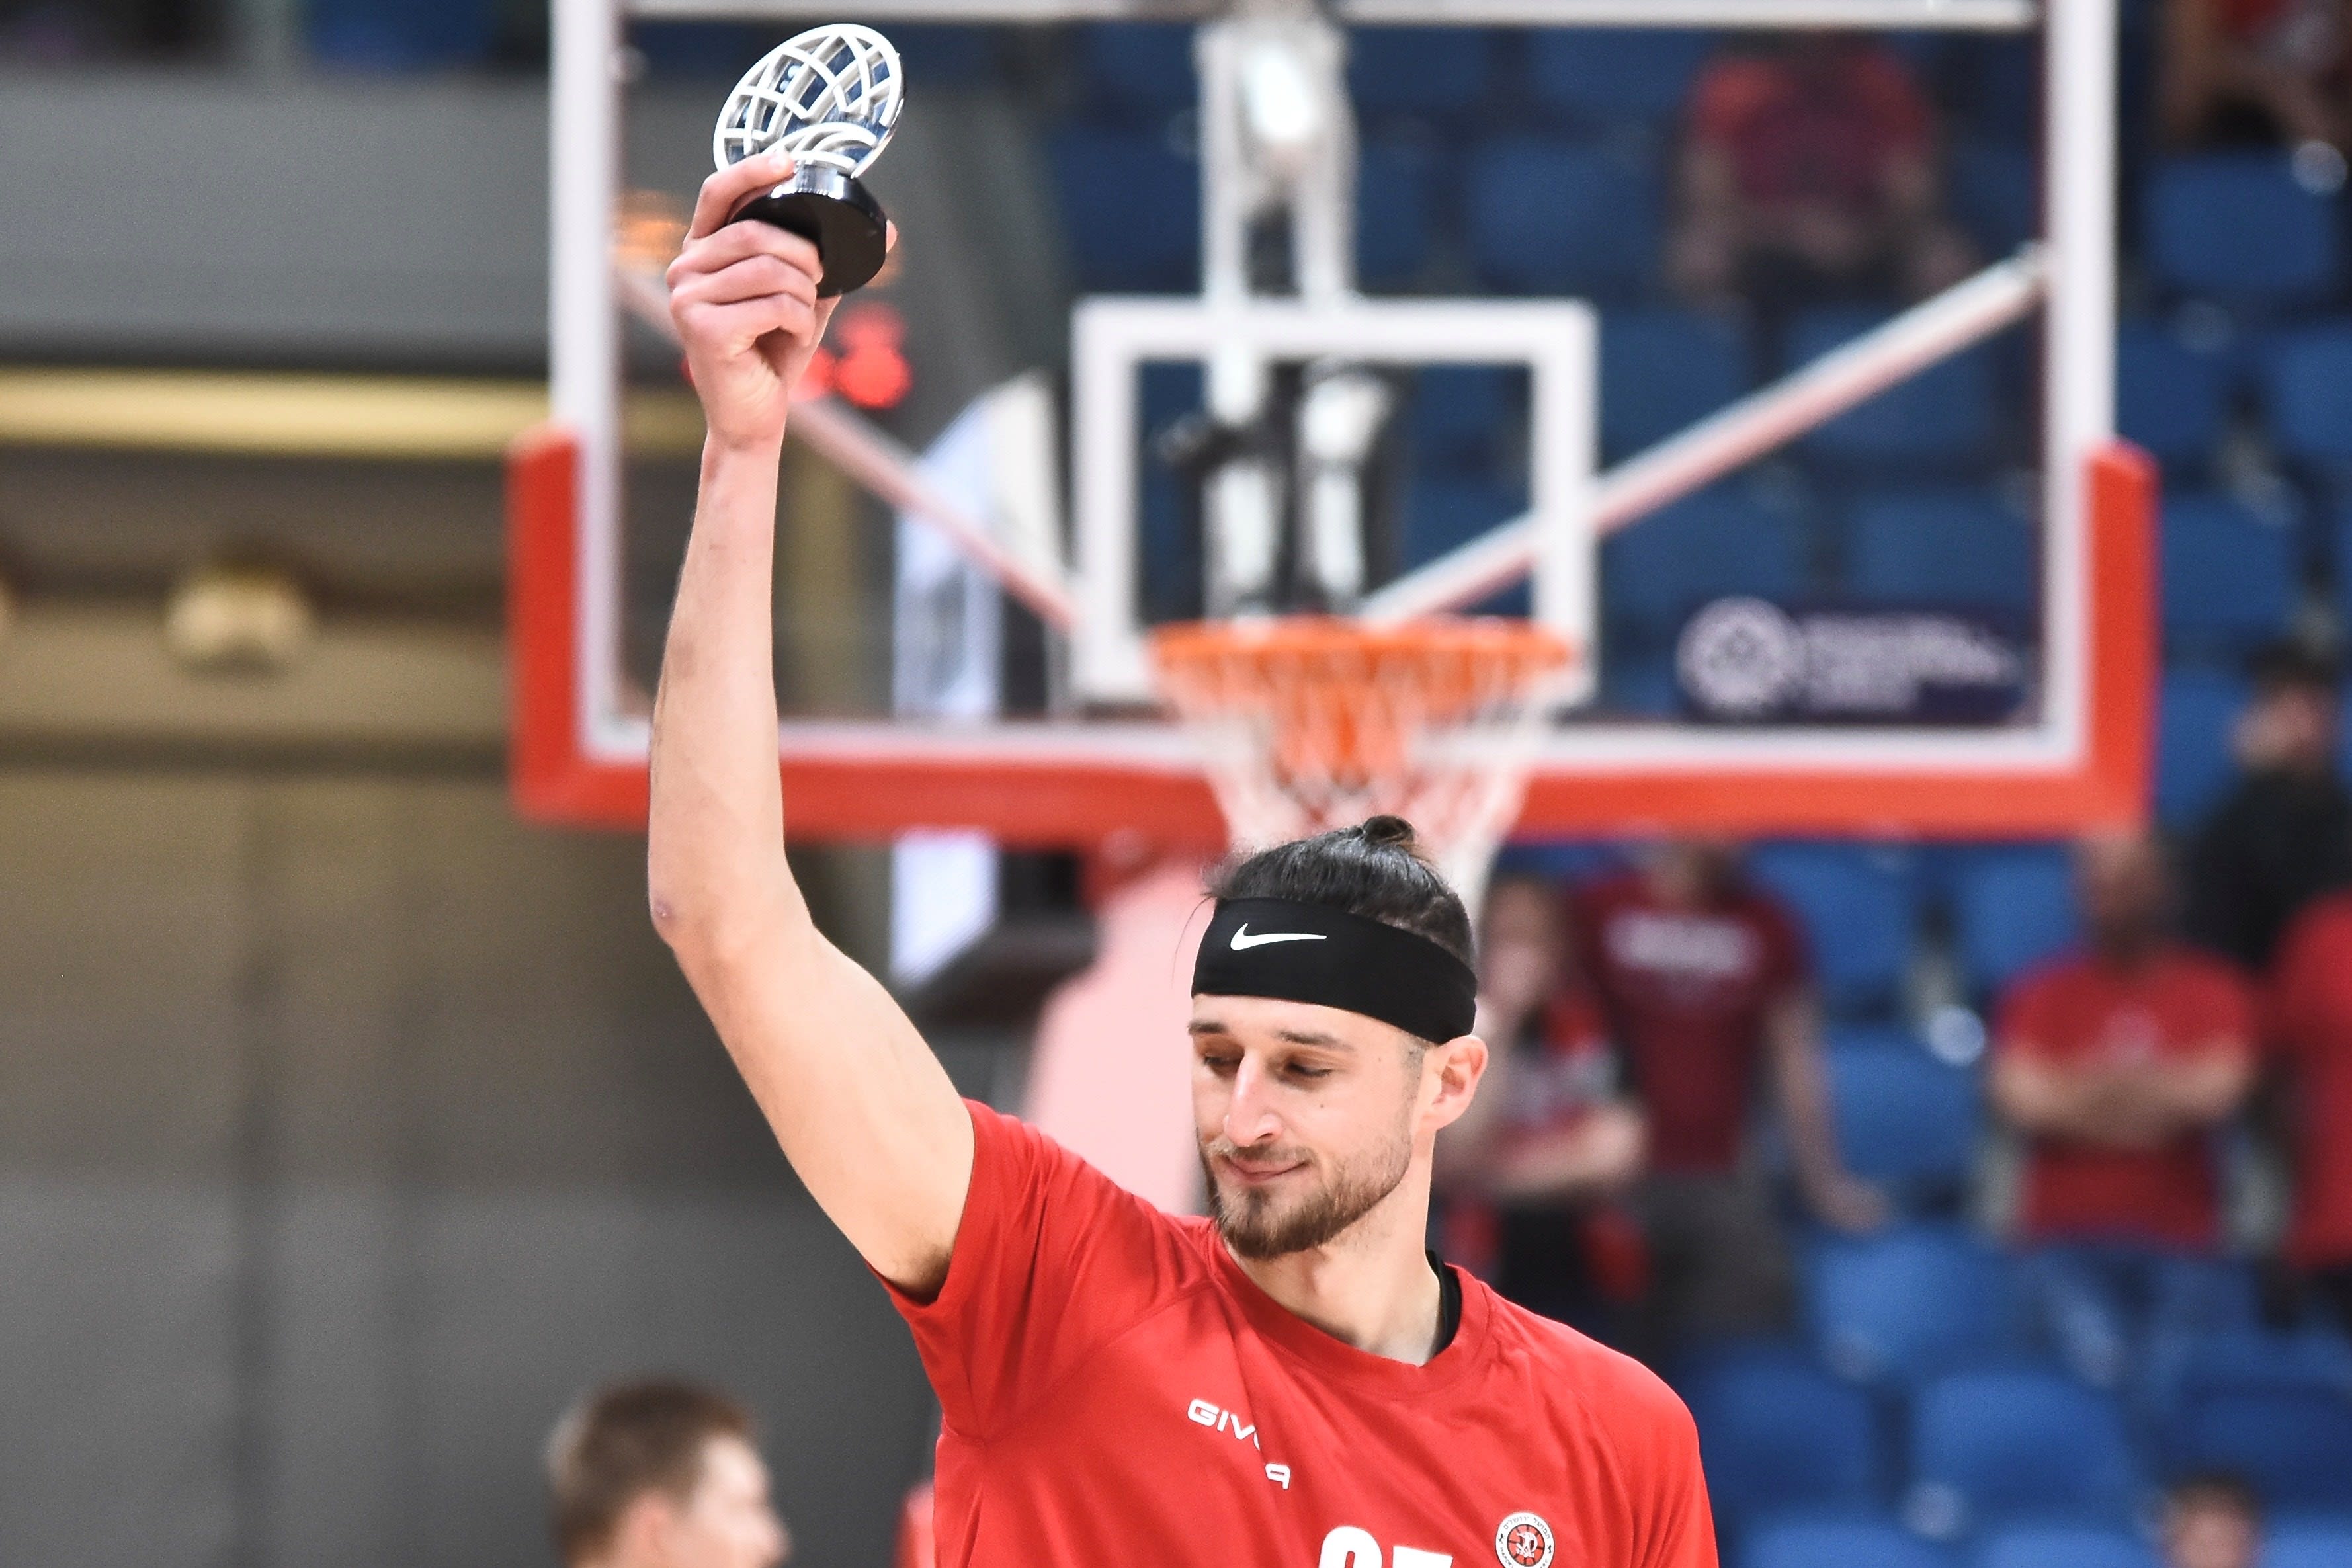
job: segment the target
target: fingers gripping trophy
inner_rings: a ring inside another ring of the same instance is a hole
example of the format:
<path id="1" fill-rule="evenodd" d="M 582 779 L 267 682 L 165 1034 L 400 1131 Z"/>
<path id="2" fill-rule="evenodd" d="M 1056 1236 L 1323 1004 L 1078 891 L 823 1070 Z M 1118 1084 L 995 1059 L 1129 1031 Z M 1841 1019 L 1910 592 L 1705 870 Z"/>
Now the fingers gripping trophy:
<path id="1" fill-rule="evenodd" d="M 785 153 L 795 165 L 790 177 L 734 212 L 734 218 L 758 218 L 806 238 L 818 246 L 825 268 L 817 290 L 821 298 L 832 298 L 861 287 L 877 274 L 887 253 L 887 222 L 881 207 L 859 179 L 888 143 L 902 106 L 902 70 L 897 52 L 885 37 L 866 26 L 838 23 L 803 32 L 762 57 L 730 93 L 713 132 L 714 162 L 721 172 L 760 154 Z"/>

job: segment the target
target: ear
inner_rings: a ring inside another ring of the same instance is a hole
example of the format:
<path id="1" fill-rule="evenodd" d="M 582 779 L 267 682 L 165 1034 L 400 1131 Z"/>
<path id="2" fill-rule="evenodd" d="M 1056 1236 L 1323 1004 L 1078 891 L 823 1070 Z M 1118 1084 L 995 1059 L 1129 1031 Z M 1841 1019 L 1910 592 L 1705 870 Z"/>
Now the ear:
<path id="1" fill-rule="evenodd" d="M 1453 1124 L 1469 1109 L 1490 1057 L 1486 1042 L 1475 1034 L 1465 1034 L 1431 1048 L 1424 1060 L 1424 1087 L 1433 1092 L 1425 1115 L 1432 1131 Z"/>
<path id="2" fill-rule="evenodd" d="M 629 1568 L 666 1568 L 673 1557 L 671 1537 L 677 1511 L 670 1499 L 656 1487 L 642 1490 L 625 1505 L 613 1531 L 614 1561 Z"/>

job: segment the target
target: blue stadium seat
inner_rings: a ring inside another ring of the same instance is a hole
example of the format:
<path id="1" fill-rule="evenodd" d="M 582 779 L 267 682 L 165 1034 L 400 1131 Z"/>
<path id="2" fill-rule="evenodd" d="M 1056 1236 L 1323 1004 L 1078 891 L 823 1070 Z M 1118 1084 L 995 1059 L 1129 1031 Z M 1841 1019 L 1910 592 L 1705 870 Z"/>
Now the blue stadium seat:
<path id="1" fill-rule="evenodd" d="M 994 81 L 998 68 L 995 41 L 988 26 L 939 23 L 901 26 L 894 22 L 889 36 L 898 49 L 909 78 L 940 85 L 988 86 Z"/>
<path id="2" fill-rule="evenodd" d="M 1920 465 L 1953 465 L 1979 459 L 1989 451 L 1996 428 L 1994 359 L 1980 346 L 1954 356 L 1906 380 L 1817 430 L 1804 440 L 1807 450 L 1832 461 L 1865 466 L 1915 468 Z M 1790 359 L 1792 367 L 1808 363 L 1883 322 L 1885 313 L 1840 307 L 1807 312 L 1791 328 Z"/>
<path id="3" fill-rule="evenodd" d="M 1467 115 L 1486 99 L 1492 48 L 1486 34 L 1465 27 L 1381 27 L 1354 28 L 1349 35 L 1348 78 L 1355 107 L 1369 119 L 1391 115 Z"/>
<path id="4" fill-rule="evenodd" d="M 1956 1226 L 1918 1224 L 1864 1237 L 1825 1239 L 1809 1250 L 1803 1264 L 1807 1330 L 1825 1361 L 1843 1375 L 1874 1384 L 1906 1386 L 2002 1349 L 2009 1343 L 2012 1316 L 2009 1275 L 2002 1258 Z"/>
<path id="5" fill-rule="evenodd" d="M 1613 627 L 1640 644 L 1660 645 L 1674 635 L 1682 620 L 1701 604 L 1728 594 L 1749 594 L 1770 600 L 1787 600 L 1801 591 L 1806 577 L 1795 528 L 1788 517 L 1759 504 L 1737 486 L 1717 486 L 1635 522 L 1608 538 L 1601 548 L 1602 606 Z"/>
<path id="6" fill-rule="evenodd" d="M 1738 329 L 1721 318 L 1672 308 L 1629 308 L 1603 312 L 1601 333 L 1600 423 L 1603 450 L 1613 456 L 1634 452 L 1672 435 L 1738 398 L 1748 388 L 1747 350 Z"/>
<path id="7" fill-rule="evenodd" d="M 1968 852 L 1954 868 L 1952 890 L 1957 954 L 1964 977 L 1972 993 L 1990 998 L 2027 967 L 2053 956 L 2073 943 L 2078 931 L 2068 855 L 2063 849 L 2044 846 L 2021 846 Z"/>
<path id="8" fill-rule="evenodd" d="M 738 78 L 775 45 L 775 37 L 747 23 L 702 20 L 638 21 L 629 30 L 631 44 L 642 60 L 646 80 L 656 82 L 681 78 Z M 315 26 L 333 9 L 349 7 L 312 6 L 310 13 Z M 377 9 L 391 10 L 378 1 Z"/>
<path id="9" fill-rule="evenodd" d="M 1663 120 L 1682 111 L 1692 82 L 1715 43 L 1712 35 L 1685 29 L 1539 29 L 1528 36 L 1528 57 L 1530 85 L 1537 103 L 1592 127 L 1607 127 L 1630 120 Z"/>
<path id="10" fill-rule="evenodd" d="M 1408 283 L 1423 269 L 1428 257 L 1433 223 L 1433 178 L 1436 166 L 1433 152 L 1421 143 L 1392 140 L 1367 139 L 1359 151 L 1356 259 L 1360 283 L 1369 287 Z"/>
<path id="11" fill-rule="evenodd" d="M 2179 1470 L 2221 1470 L 2242 1476 L 2256 1488 L 2271 1511 L 2321 1510 L 2352 1511 L 2352 1394 L 2322 1385 L 2242 1385 L 2200 1382 L 2182 1392 L 2171 1416 L 2164 1446 L 2168 1460 Z"/>
<path id="12" fill-rule="evenodd" d="M 2262 1568 L 2352 1568 L 2352 1517 L 2337 1522 L 2283 1522 L 2269 1533 L 2262 1557 Z"/>
<path id="13" fill-rule="evenodd" d="M 2125 1522 L 2143 1487 L 2122 1414 L 2112 1400 L 2055 1372 L 2020 1368 L 1957 1372 L 1931 1382 L 1916 1392 L 1910 1415 L 1913 1503 L 1918 1516 L 1941 1516 L 1969 1532 L 2008 1522 L 2095 1519 Z"/>
<path id="14" fill-rule="evenodd" d="M 1899 998 L 1916 932 L 1909 883 L 1902 867 L 1871 850 L 1856 846 L 1781 844 L 1759 849 L 1748 861 L 1752 875 L 1791 905 L 1803 923 L 1824 1000 L 1832 1011 L 1843 1014 L 1883 1013 L 1891 1009 Z"/>
<path id="15" fill-rule="evenodd" d="M 2157 1556 L 2144 1542 L 2125 1531 L 2083 1526 L 2022 1526 L 1995 1532 L 1981 1542 L 1975 1555 L 1971 1568 L 2158 1568 Z"/>
<path id="16" fill-rule="evenodd" d="M 1850 519 L 1845 579 L 1848 591 L 1865 600 L 1996 614 L 2013 619 L 2022 628 L 2032 617 L 2039 589 L 2036 541 L 2029 521 L 1994 494 L 1979 489 L 1950 486 L 1871 494 L 1857 501 Z"/>
<path id="17" fill-rule="evenodd" d="M 1982 1134 L 1979 1092 L 1971 1073 L 1937 1059 L 1916 1041 L 1896 1045 L 1832 1046 L 1824 1058 L 1839 1149 L 1847 1166 L 1860 1176 L 1880 1184 L 1914 1207 L 1950 1206 L 1967 1192 Z"/>
<path id="18" fill-rule="evenodd" d="M 1488 478 L 1426 474 L 1411 485 L 1401 538 L 1400 560 L 1404 570 L 1423 564 L 1526 512 L 1528 500 L 1525 489 Z"/>
<path id="19" fill-rule="evenodd" d="M 2160 689 L 2156 791 L 2157 816 L 2169 827 L 2187 828 L 2200 820 L 2228 789 L 2236 769 L 2230 746 L 2231 732 L 2250 695 L 2247 683 L 2231 672 L 2193 669 L 2168 673 Z"/>
<path id="20" fill-rule="evenodd" d="M 1079 287 L 1089 290 L 1193 291 L 1197 289 L 1201 243 L 1198 166 L 1172 151 L 1160 133 L 1071 127 L 1053 136 L 1047 150 L 1056 183 L 1061 222 Z"/>
<path id="21" fill-rule="evenodd" d="M 1743 1568 L 1952 1568 L 1954 1559 L 1947 1549 L 1919 1538 L 1891 1521 L 1857 1519 L 1790 1521 L 1762 1525 L 1751 1535 L 1741 1561 Z"/>
<path id="22" fill-rule="evenodd" d="M 2210 494 L 2167 497 L 2162 507 L 2162 597 L 2164 629 L 2168 653 L 2218 655 L 2231 659 L 2284 632 L 2294 610 L 2297 589 L 2294 536 L 2287 528 L 2269 525 L 2231 497 Z"/>
<path id="23" fill-rule="evenodd" d="M 1523 428 L 1524 372 L 1501 367 L 1476 365 L 1433 365 L 1422 368 L 1414 375 L 1405 422 L 1412 439 L 1414 469 L 1496 477 L 1503 449 L 1516 430 Z"/>
<path id="24" fill-rule="evenodd" d="M 1710 1500 L 1719 1519 L 1742 1521 L 1771 1510 L 1867 1507 L 1883 1502 L 1882 1445 L 1872 1402 L 1864 1392 L 1840 1383 L 1790 1351 L 1765 1351 L 1722 1358 L 1683 1385 L 1681 1391 L 1697 1426 Z"/>
<path id="25" fill-rule="evenodd" d="M 497 37 L 499 7 L 491 0 L 407 0 L 397 5 L 376 0 L 311 0 L 302 10 L 310 55 L 320 64 L 349 69 L 374 71 L 415 71 L 476 64 L 486 61 Z M 724 68 L 739 74 L 760 57 L 756 49 Z"/>
<path id="26" fill-rule="evenodd" d="M 1636 294 L 1654 281 L 1660 231 L 1658 181 L 1648 160 L 1628 152 L 1538 137 L 1503 137 L 1482 142 L 1469 156 L 1469 246 L 1479 271 L 1499 288 L 1531 293 L 1587 293 L 1613 298 Z"/>
<path id="27" fill-rule="evenodd" d="M 1096 110 L 1153 125 L 1196 103 L 1198 89 L 1193 62 L 1193 28 L 1184 24 L 1118 22 L 1088 24 L 1080 30 L 1079 55 Z"/>
<path id="28" fill-rule="evenodd" d="M 2158 166 L 2147 190 L 2143 208 L 2143 252 L 2158 278 L 2178 290 L 2253 303 L 2285 303 L 2319 297 L 2335 287 L 2339 274 L 2341 244 L 2335 202 L 2309 193 L 2295 182 L 2284 155 L 2267 152 L 2210 154 L 2174 161 Z"/>
<path id="29" fill-rule="evenodd" d="M 2224 432 L 2229 388 L 2228 370 L 2221 356 L 2191 350 L 2176 335 L 2147 321 L 2127 321 L 2119 329 L 2116 367 L 2117 426 L 2119 433 L 2169 466 L 2196 465 L 2210 457 Z"/>
<path id="30" fill-rule="evenodd" d="M 2271 344 L 2262 361 L 2262 373 L 2269 429 L 2279 448 L 2289 455 L 2332 467 L 2352 466 L 2352 400 L 2345 390 L 2352 385 L 2352 323 L 2338 321 L 2287 331 Z"/>
<path id="31" fill-rule="evenodd" d="M 2008 256 L 2042 231 L 2035 161 L 2032 151 L 2015 144 L 1969 139 L 1951 150 L 1948 178 L 1950 210 L 1988 256 Z"/>

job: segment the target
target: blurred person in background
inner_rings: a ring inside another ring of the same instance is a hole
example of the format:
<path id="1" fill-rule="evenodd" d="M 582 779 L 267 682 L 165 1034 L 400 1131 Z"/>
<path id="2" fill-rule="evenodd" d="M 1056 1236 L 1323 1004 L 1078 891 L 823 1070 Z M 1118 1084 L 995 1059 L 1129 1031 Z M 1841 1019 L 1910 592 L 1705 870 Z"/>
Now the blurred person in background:
<path id="1" fill-rule="evenodd" d="M 2166 1490 L 2160 1519 L 2162 1558 L 2165 1568 L 2254 1568 L 2262 1554 L 2262 1511 L 2259 1498 L 2242 1479 L 2224 1474 L 2198 1474 L 2180 1479 Z"/>
<path id="2" fill-rule="evenodd" d="M 2345 0 L 2165 0 L 2158 64 L 2158 108 L 2162 135 L 2181 150 L 2244 145 L 2312 147 L 2323 159 L 2332 151 L 2335 177 L 2340 182 L 2347 130 L 2352 130 L 2352 71 L 2347 71 L 2347 16 Z"/>
<path id="3" fill-rule="evenodd" d="M 555 1546 L 566 1568 L 774 1568 L 789 1555 L 790 1538 L 771 1500 L 768 1471 L 754 1444 L 753 1424 L 742 1407 L 715 1390 L 679 1381 L 648 1380 L 609 1386 L 586 1395 L 559 1420 L 548 1444 L 546 1469 Z"/>
<path id="4" fill-rule="evenodd" d="M 2267 970 L 2281 936 L 2296 912 L 2322 892 L 2352 884 L 2352 799 L 2339 775 L 2337 755 L 2340 726 L 2336 672 L 2331 664 L 2291 643 L 2258 654 L 2252 670 L 2254 692 L 2232 737 L 2242 777 L 2197 833 L 2188 858 L 2186 928 L 2190 939 L 2258 974 Z"/>
<path id="5" fill-rule="evenodd" d="M 2255 1045 L 2254 997 L 2234 967 L 2174 941 L 2168 932 L 2172 890 L 2161 847 L 2147 834 L 2118 833 L 2087 839 L 2078 848 L 2076 882 L 2085 946 L 2021 977 L 2000 1003 L 1990 1087 L 1994 1110 L 2026 1144 L 2019 1239 L 2030 1248 L 2024 1275 L 2033 1325 L 2082 1378 L 2116 1388 L 2195 1333 L 2230 1322 L 2246 1298 L 2242 1275 L 2221 1259 L 2221 1175 L 2213 1134 L 2242 1108 L 2252 1082 Z"/>
<path id="6" fill-rule="evenodd" d="M 1631 1086 L 1647 1118 L 1648 1169 L 1632 1194 L 1647 1248 L 1651 1286 L 1628 1345 L 1645 1356 L 1662 1355 L 1690 1339 L 1769 1331 L 1783 1324 L 1790 1305 L 1790 1270 L 1779 1216 L 1748 1135 L 1759 1086 L 1770 1083 L 1801 1195 L 1814 1216 L 1840 1230 L 1867 1230 L 1887 1218 L 1885 1197 L 1843 1169 L 1831 1121 L 1807 953 L 1793 915 L 1743 876 L 1738 846 L 1718 841 L 1683 838 L 1652 845 L 1636 869 L 1600 880 L 1580 892 L 1571 912 L 1580 965 L 1625 1062 Z"/>
<path id="7" fill-rule="evenodd" d="M 1645 1134 L 1643 1114 L 1623 1098 L 1616 1057 L 1596 1009 L 1575 972 L 1562 891 L 1547 879 L 1520 873 L 1498 877 L 1489 887 L 1479 931 L 1479 1033 L 1493 1051 L 1478 1099 L 1439 1145 L 1439 1174 L 1447 1196 L 1444 1230 L 1447 1256 L 1488 1278 L 1507 1299 L 1600 1338 L 1611 1339 L 1611 1319 L 1643 1282 L 1639 1238 L 1616 1203 L 1642 1169 Z"/>
<path id="8" fill-rule="evenodd" d="M 2295 1279 L 2352 1334 L 2352 893 L 2338 892 L 2315 901 L 2291 925 L 2280 947 L 2273 985 L 2270 1033 L 2277 1072 L 2277 1107 L 2292 1157 L 2293 1188 L 2284 1260 Z"/>
<path id="9" fill-rule="evenodd" d="M 1748 304 L 1769 331 L 1791 312 L 1817 304 L 1923 298 L 1963 278 L 1975 262 L 1970 246 L 1944 214 L 1937 168 L 1937 113 L 1901 57 L 1868 38 L 1852 34 L 1809 32 L 1771 37 L 1722 56 L 1703 72 L 1692 89 L 1679 172 L 1679 215 L 1668 258 L 1674 283 L 1695 304 L 1726 307 Z"/>

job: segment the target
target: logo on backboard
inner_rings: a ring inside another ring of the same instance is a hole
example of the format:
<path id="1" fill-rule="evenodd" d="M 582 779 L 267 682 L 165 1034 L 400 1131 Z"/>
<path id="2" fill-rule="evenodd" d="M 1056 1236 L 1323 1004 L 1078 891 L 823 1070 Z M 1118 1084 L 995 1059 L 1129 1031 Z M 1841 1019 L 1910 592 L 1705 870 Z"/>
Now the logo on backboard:
<path id="1" fill-rule="evenodd" d="M 1520 1511 L 1505 1518 L 1497 1528 L 1495 1542 L 1496 1555 L 1503 1568 L 1550 1568 L 1556 1548 L 1552 1530 L 1543 1519 L 1531 1512 Z"/>

